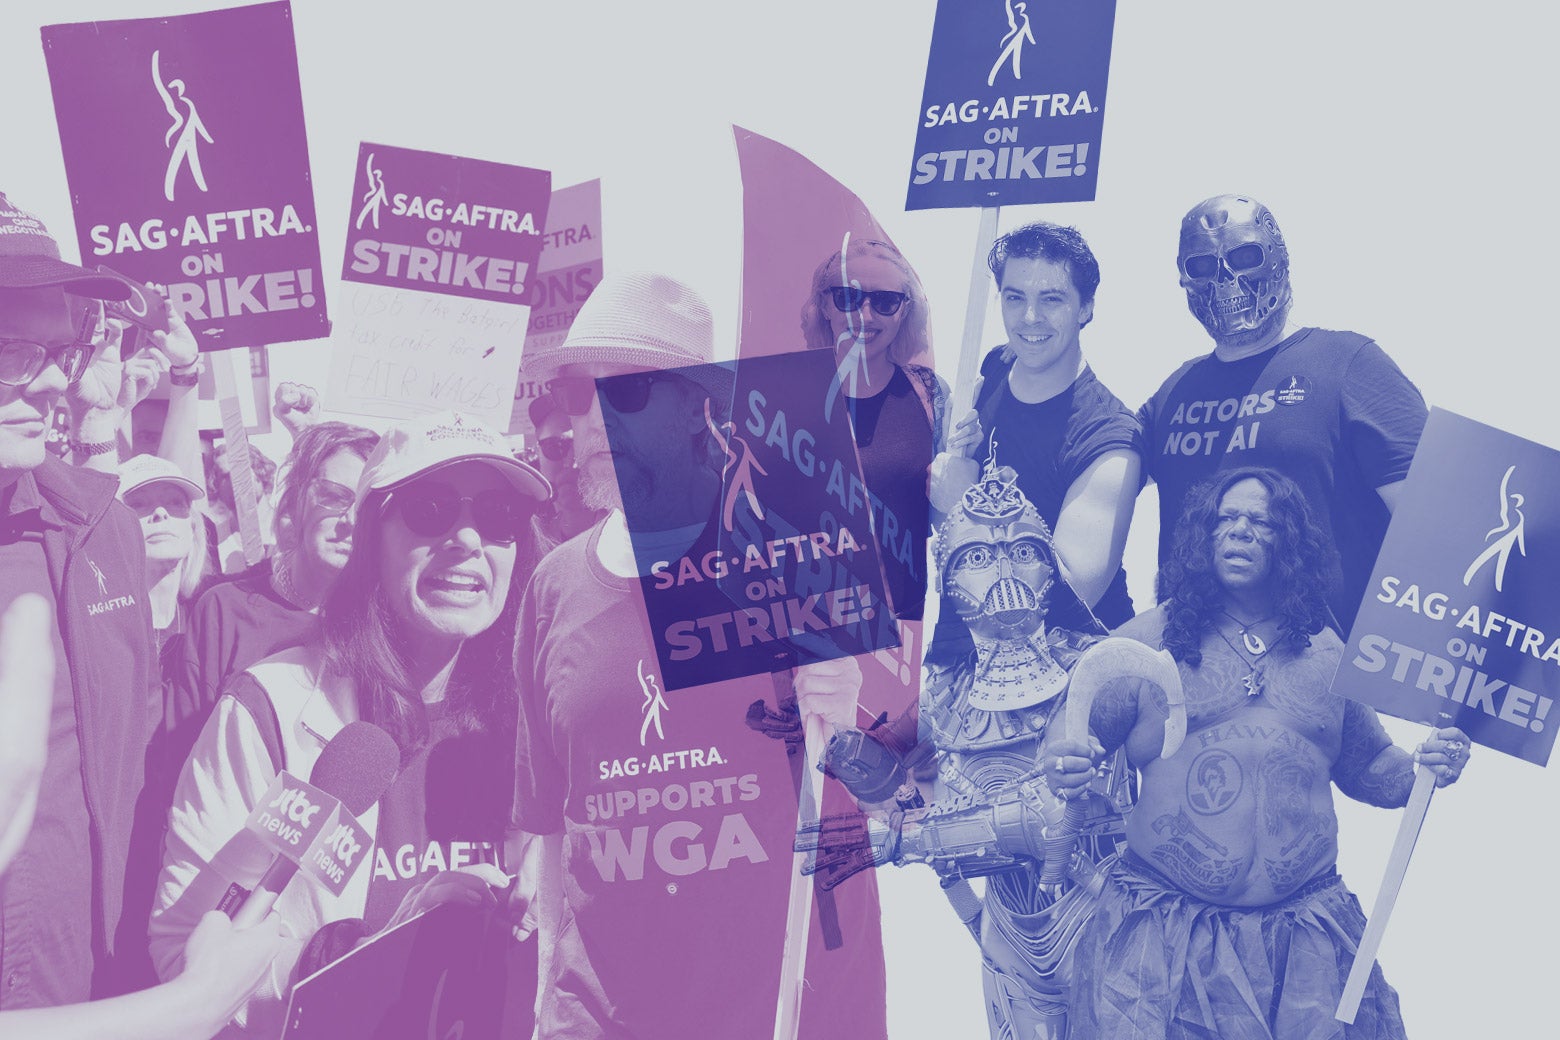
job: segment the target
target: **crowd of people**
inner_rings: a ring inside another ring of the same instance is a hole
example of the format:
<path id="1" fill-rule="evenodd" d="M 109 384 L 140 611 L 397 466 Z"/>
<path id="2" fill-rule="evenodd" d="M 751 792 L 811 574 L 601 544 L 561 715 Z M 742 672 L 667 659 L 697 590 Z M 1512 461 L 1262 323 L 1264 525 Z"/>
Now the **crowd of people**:
<path id="1" fill-rule="evenodd" d="M 952 416 L 948 387 L 930 370 L 928 298 L 908 260 L 888 242 L 858 240 L 820 263 L 801 309 L 797 350 L 831 350 L 881 537 L 905 531 L 910 551 L 880 547 L 891 606 L 905 632 L 936 616 L 924 675 L 875 691 L 854 659 L 797 663 L 767 674 L 666 691 L 641 587 L 656 565 L 721 545 L 725 398 L 709 308 L 694 290 L 660 274 L 615 274 L 598 284 L 561 343 L 527 357 L 534 439 L 522 460 L 502 433 L 456 412 L 368 427 L 322 419 L 318 394 L 286 383 L 275 404 L 292 446 L 273 471 L 252 458 L 267 552 L 243 567 L 225 467 L 203 463 L 195 412 L 200 346 L 178 314 L 125 357 L 126 328 L 101 306 L 126 294 L 125 283 L 65 262 L 43 223 L 0 197 L 0 1033 L 22 1036 L 281 1036 L 289 992 L 302 979 L 436 906 L 471 906 L 505 923 L 482 952 L 502 978 L 503 1034 L 549 1038 L 766 1037 L 789 1012 L 804 1037 L 886 1037 L 886 974 L 873 865 L 930 862 L 977 941 L 992 1037 L 1401 1037 L 1396 995 L 1376 968 L 1355 1025 L 1331 1020 L 1365 920 L 1338 876 L 1333 789 L 1377 807 L 1404 805 L 1418 766 L 1455 782 L 1469 757 L 1466 735 L 1441 728 L 1412 753 L 1394 747 L 1371 709 L 1331 693 L 1330 679 L 1427 414 L 1421 395 L 1378 346 L 1358 334 L 1291 326 L 1288 248 L 1270 211 L 1239 195 L 1199 202 L 1182 221 L 1178 267 L 1191 312 L 1214 340 L 1134 414 L 1091 371 L 1079 339 L 1092 318 L 1101 267 L 1077 230 L 1036 222 L 1001 236 L 988 257 L 1007 335 L 983 360 L 971 409 Z M 295 879 L 257 925 L 217 912 L 232 886 L 257 887 L 272 855 L 247 823 L 283 771 L 306 779 L 337 733 L 360 721 L 378 726 L 395 746 L 393 774 L 360 819 L 373 845 L 340 892 Z M 1179 681 L 1122 673 L 1097 692 L 1084 742 L 1061 733 L 1073 669 L 1110 633 L 1171 654 Z M 1158 603 L 1135 616 L 1121 560 L 1138 492 L 1159 485 Z M 829 736 L 821 818 L 797 835 L 802 720 L 817 718 Z M 120 458 L 129 415 L 159 382 L 170 390 L 156 451 Z M 938 822 L 1021 805 L 1032 815 L 1020 840 L 992 825 L 989 848 Z M 819 898 L 797 931 L 793 847 L 813 848 Z M 1078 855 L 1050 842 L 1057 819 L 1088 804 L 1096 840 Z M 697 750 L 693 767 L 640 770 L 661 748 Z M 67 460 L 48 449 L 54 409 L 68 411 Z M 1174 750 L 1161 738 L 1179 710 L 1187 738 Z M 805 973 L 788 1013 L 786 976 Z"/>

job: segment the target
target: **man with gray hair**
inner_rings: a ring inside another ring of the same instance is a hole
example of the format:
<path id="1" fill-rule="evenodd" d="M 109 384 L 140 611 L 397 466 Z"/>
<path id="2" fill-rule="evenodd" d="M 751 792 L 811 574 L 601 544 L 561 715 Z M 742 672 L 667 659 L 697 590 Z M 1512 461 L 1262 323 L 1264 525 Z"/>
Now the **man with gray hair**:
<path id="1" fill-rule="evenodd" d="M 526 359 L 571 421 L 581 497 L 588 508 L 611 510 L 605 519 L 553 551 L 539 566 L 522 602 L 515 653 L 520 705 L 514 828 L 543 838 L 539 902 L 541 970 L 538 1033 L 541 1038 L 772 1036 L 780 990 L 797 800 L 785 751 L 746 725 L 746 706 L 772 686 L 764 674 L 667 691 L 639 584 L 656 560 L 677 559 L 708 543 L 720 527 L 721 475 L 705 435 L 731 386 L 715 376 L 709 307 L 693 290 L 662 275 L 624 274 L 604 279 L 581 310 L 562 346 Z M 864 883 L 836 899 L 845 945 L 827 951 L 815 927 L 807 942 L 807 990 L 801 1010 L 801 1037 L 886 1036 L 883 963 L 874 885 Z"/>

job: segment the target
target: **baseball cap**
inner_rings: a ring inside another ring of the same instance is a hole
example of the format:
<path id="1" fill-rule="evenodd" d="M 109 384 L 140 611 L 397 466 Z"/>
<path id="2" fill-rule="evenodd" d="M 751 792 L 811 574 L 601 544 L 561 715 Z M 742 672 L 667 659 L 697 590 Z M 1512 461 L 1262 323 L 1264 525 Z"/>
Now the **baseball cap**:
<path id="1" fill-rule="evenodd" d="M 453 411 L 443 411 L 399 423 L 386 431 L 367 460 L 357 490 L 357 503 L 360 508 L 369 493 L 389 491 L 429 472 L 468 460 L 484 461 L 501 471 L 521 495 L 543 502 L 551 496 L 551 486 L 541 474 L 515 457 L 502 436 L 481 420 Z"/>
<path id="2" fill-rule="evenodd" d="M 205 491 L 198 483 L 186 477 L 175 463 L 153 454 L 139 454 L 122 463 L 119 468 L 120 485 L 118 495 L 121 499 L 136 489 L 150 484 L 162 482 L 175 484 L 187 492 L 192 500 L 205 497 Z"/>
<path id="3" fill-rule="evenodd" d="M 58 245 L 38 218 L 16 207 L 0 192 L 0 288 L 17 289 L 59 286 L 76 295 L 108 300 L 125 300 L 132 294 L 130 286 L 117 278 L 62 261 Z"/>

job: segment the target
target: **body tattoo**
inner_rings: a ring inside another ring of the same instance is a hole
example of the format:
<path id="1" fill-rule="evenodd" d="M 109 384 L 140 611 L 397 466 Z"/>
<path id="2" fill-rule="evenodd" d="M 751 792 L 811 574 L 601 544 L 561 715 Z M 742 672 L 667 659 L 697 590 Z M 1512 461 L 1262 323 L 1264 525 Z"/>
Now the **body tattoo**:
<path id="1" fill-rule="evenodd" d="M 1190 808 L 1200 815 L 1215 815 L 1223 813 L 1236 803 L 1244 787 L 1244 775 L 1238 760 L 1228 752 L 1216 747 L 1201 751 L 1193 760 L 1186 776 L 1186 801 Z"/>
<path id="2" fill-rule="evenodd" d="M 1246 860 L 1230 858 L 1230 850 L 1200 829 L 1182 809 L 1160 816 L 1153 823 L 1153 830 L 1164 839 L 1151 853 L 1166 874 L 1183 888 L 1220 896 L 1244 870 Z M 1211 857 L 1205 849 L 1217 855 Z"/>
<path id="3" fill-rule="evenodd" d="M 1310 795 L 1316 779 L 1315 763 L 1307 756 L 1285 747 L 1275 747 L 1265 755 L 1258 767 L 1258 784 L 1265 830 L 1269 836 L 1292 835 L 1286 844 L 1281 847 L 1277 858 L 1264 858 L 1264 870 L 1274 885 L 1285 890 L 1305 879 L 1328 844 L 1328 832 L 1323 826 L 1323 817 L 1314 811 Z"/>

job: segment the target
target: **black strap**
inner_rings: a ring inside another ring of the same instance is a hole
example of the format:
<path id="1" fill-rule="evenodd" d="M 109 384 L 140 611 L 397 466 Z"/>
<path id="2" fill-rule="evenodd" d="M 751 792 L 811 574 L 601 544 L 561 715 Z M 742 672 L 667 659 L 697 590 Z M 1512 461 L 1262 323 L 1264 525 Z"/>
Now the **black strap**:
<path id="1" fill-rule="evenodd" d="M 285 757 L 279 720 L 274 707 L 261 685 L 248 676 L 253 681 L 235 683 L 230 693 L 251 716 L 267 751 L 274 771 L 279 773 L 285 768 Z"/>

